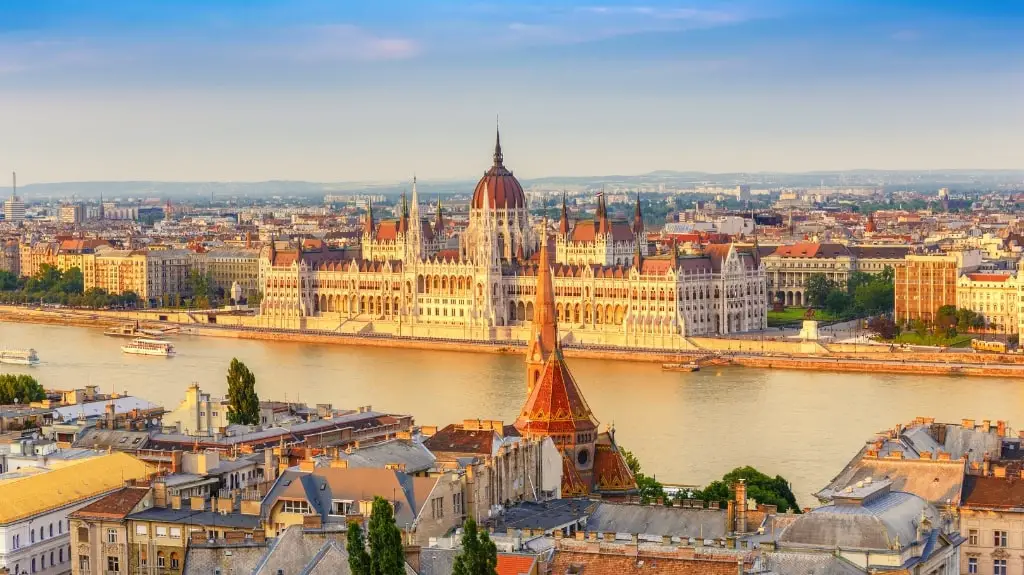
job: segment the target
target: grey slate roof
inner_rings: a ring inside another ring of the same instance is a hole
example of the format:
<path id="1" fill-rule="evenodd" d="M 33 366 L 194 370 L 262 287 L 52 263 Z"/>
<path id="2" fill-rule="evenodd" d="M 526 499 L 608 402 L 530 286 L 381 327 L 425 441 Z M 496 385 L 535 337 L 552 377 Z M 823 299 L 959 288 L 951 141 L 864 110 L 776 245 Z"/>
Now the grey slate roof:
<path id="1" fill-rule="evenodd" d="M 238 513 L 232 513 L 222 514 L 210 511 L 196 511 L 184 508 L 180 509 L 162 508 L 154 507 L 128 516 L 129 519 L 147 521 L 153 521 L 194 525 L 226 527 L 253 530 L 260 526 L 260 517 Z"/>
<path id="2" fill-rule="evenodd" d="M 420 556 L 419 575 L 451 575 L 453 570 L 454 561 L 460 550 L 452 548 L 425 547 L 421 549 Z"/>
<path id="3" fill-rule="evenodd" d="M 149 441 L 149 433 L 144 431 L 113 430 L 103 429 L 90 429 L 72 445 L 77 448 L 96 449 L 111 449 L 119 451 L 134 451 L 145 448 Z"/>
<path id="4" fill-rule="evenodd" d="M 496 532 L 506 531 L 510 529 L 540 529 L 546 531 L 574 523 L 589 516 L 597 504 L 586 499 L 558 499 L 541 502 L 534 502 L 526 501 L 504 511 L 502 515 L 488 521 L 488 525 L 494 527 Z"/>
<path id="5" fill-rule="evenodd" d="M 183 575 L 208 575 L 216 573 L 219 568 L 221 573 L 231 573 L 240 575 L 251 573 L 267 550 L 267 543 L 256 544 L 251 542 L 249 544 L 241 545 L 209 546 L 204 545 L 190 544 L 187 549 L 183 569 Z"/>
<path id="6" fill-rule="evenodd" d="M 922 517 L 928 517 L 935 526 L 939 525 L 939 517 L 934 507 L 920 497 L 906 492 L 889 492 L 858 505 L 846 504 L 835 504 L 819 507 L 801 516 L 785 529 L 779 538 L 779 547 L 803 546 L 824 549 L 834 549 L 838 548 L 872 550 L 888 553 L 897 542 L 902 549 L 918 539 L 917 524 Z"/>
<path id="7" fill-rule="evenodd" d="M 314 566 L 318 560 L 322 559 L 325 553 L 325 548 L 335 545 L 346 535 L 342 532 L 329 535 L 324 533 L 304 531 L 301 526 L 291 526 L 286 529 L 284 533 L 273 542 L 262 559 L 251 573 L 255 575 L 276 575 L 279 568 L 288 574 L 304 573 L 306 568 Z M 347 554 L 344 553 L 344 543 L 339 550 L 345 556 L 343 571 L 336 572 L 342 575 L 348 575 Z"/>
<path id="8" fill-rule="evenodd" d="M 587 530 L 592 531 L 645 535 L 702 538 L 715 538 L 724 537 L 728 531 L 726 510 L 716 510 L 606 503 L 601 502 L 587 520 Z"/>
<path id="9" fill-rule="evenodd" d="M 412 474 L 432 469 L 436 460 L 435 456 L 421 443 L 394 439 L 359 448 L 351 453 L 339 452 L 338 457 L 347 461 L 350 468 L 370 467 L 375 468 L 383 468 L 388 464 L 404 464 L 406 473 Z"/>
<path id="10" fill-rule="evenodd" d="M 863 571 L 846 560 L 831 553 L 770 552 L 762 554 L 761 563 L 764 568 L 768 569 L 767 575 L 863 575 Z"/>

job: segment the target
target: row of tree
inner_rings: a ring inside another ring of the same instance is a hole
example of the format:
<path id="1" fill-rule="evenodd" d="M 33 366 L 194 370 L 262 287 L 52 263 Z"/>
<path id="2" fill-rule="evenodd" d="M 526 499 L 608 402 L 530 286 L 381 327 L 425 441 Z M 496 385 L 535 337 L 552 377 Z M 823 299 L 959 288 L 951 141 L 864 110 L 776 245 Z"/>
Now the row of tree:
<path id="1" fill-rule="evenodd" d="M 46 394 L 44 389 L 40 383 L 31 376 L 22 374 L 0 374 L 0 405 L 7 405 L 15 403 L 27 404 L 36 401 L 40 401 L 46 398 Z"/>
<path id="2" fill-rule="evenodd" d="M 689 492 L 677 492 L 674 497 L 668 495 L 663 486 L 655 477 L 644 474 L 639 461 L 630 451 L 622 449 L 623 456 L 637 483 L 641 502 L 646 504 L 660 499 L 666 505 L 671 505 L 674 500 L 692 499 L 717 502 L 724 507 L 732 497 L 730 490 L 740 479 L 745 480 L 748 497 L 754 499 L 759 503 L 777 506 L 779 512 L 785 513 L 790 510 L 796 513 L 801 512 L 788 481 L 780 476 L 771 477 L 749 466 L 734 469 L 723 476 L 721 480 L 713 481 L 700 490 Z"/>
<path id="3" fill-rule="evenodd" d="M 130 291 L 120 294 L 111 294 L 101 288 L 84 289 L 84 279 L 81 271 L 77 266 L 64 271 L 48 264 L 43 264 L 35 275 L 27 278 L 20 278 L 6 271 L 0 271 L 0 303 L 14 304 L 39 302 L 65 305 L 73 307 L 100 308 L 113 307 L 137 307 L 140 296 Z"/>
<path id="4" fill-rule="evenodd" d="M 852 272 L 844 286 L 822 273 L 811 274 L 806 281 L 805 294 L 807 305 L 827 311 L 837 317 L 860 317 L 891 312 L 894 306 L 895 297 L 894 270 L 888 266 L 880 274 L 874 275 L 861 272 Z"/>
<path id="5" fill-rule="evenodd" d="M 872 332 L 878 335 L 881 339 L 890 340 L 894 339 L 904 332 L 912 332 L 923 338 L 930 335 L 941 338 L 953 338 L 960 334 L 980 330 L 985 327 L 984 317 L 973 310 L 960 308 L 952 305 L 947 305 L 939 308 L 933 323 L 929 324 L 920 319 L 915 319 L 900 325 L 891 317 L 887 315 L 878 316 L 869 320 L 867 327 Z"/>
<path id="6" fill-rule="evenodd" d="M 346 548 L 351 575 L 405 575 L 405 556 L 401 532 L 396 524 L 391 503 L 378 496 L 373 499 L 370 517 L 365 535 L 359 521 L 351 522 L 348 527 Z M 453 565 L 453 575 L 497 575 L 497 548 L 486 531 L 478 531 L 474 519 L 468 519 L 464 524 L 462 538 L 462 548 Z"/>

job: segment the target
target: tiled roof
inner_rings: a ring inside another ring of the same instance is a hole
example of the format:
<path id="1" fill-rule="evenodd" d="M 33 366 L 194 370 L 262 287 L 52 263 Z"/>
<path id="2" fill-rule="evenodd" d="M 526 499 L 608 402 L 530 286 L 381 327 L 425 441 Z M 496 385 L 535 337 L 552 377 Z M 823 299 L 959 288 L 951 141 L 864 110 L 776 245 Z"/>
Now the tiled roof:
<path id="1" fill-rule="evenodd" d="M 598 435 L 595 451 L 592 475 L 594 483 L 594 490 L 601 493 L 621 493 L 633 491 L 637 488 L 635 480 L 610 433 L 605 432 Z"/>
<path id="2" fill-rule="evenodd" d="M 733 575 L 738 572 L 737 559 L 732 556 L 725 555 L 720 558 L 709 556 L 696 557 L 692 550 L 687 550 L 691 555 L 687 556 L 678 551 L 670 550 L 661 553 L 642 550 L 637 554 L 626 550 L 594 552 L 579 550 L 556 549 L 551 562 L 551 574 L 562 575 L 569 573 L 577 573 L 584 575 Z"/>
<path id="3" fill-rule="evenodd" d="M 559 351 L 551 354 L 515 424 L 517 429 L 525 436 L 573 433 L 597 429 L 598 422 L 561 356 Z"/>
<path id="4" fill-rule="evenodd" d="M 496 569 L 498 575 L 523 575 L 531 573 L 537 560 L 536 556 L 530 555 L 510 553 L 498 553 Z"/>
<path id="5" fill-rule="evenodd" d="M 424 441 L 424 446 L 430 451 L 440 453 L 456 453 L 482 455 L 491 456 L 497 439 L 497 434 L 491 430 L 467 430 L 453 424 L 449 424 Z"/>
<path id="6" fill-rule="evenodd" d="M 832 258 L 851 255 L 849 249 L 845 246 L 841 244 L 834 244 L 807 242 L 801 242 L 796 244 L 780 246 L 772 255 L 782 257 Z"/>
<path id="7" fill-rule="evenodd" d="M 1020 508 L 1024 507 L 1024 483 L 1018 478 L 1006 478 L 971 476 L 967 476 L 964 482 L 962 500 L 962 505 L 968 508 L 1001 509 Z"/>
<path id="8" fill-rule="evenodd" d="M 72 517 L 85 518 L 122 518 L 130 513 L 142 500 L 149 492 L 149 487 L 127 487 L 108 495 L 78 510 Z"/>
<path id="9" fill-rule="evenodd" d="M 1014 277 L 1008 273 L 1003 274 L 997 273 L 970 273 L 965 275 L 972 281 L 985 282 L 994 282 L 1003 283 Z"/>
<path id="10" fill-rule="evenodd" d="M 125 453 L 114 453 L 92 458 L 48 472 L 0 483 L 0 525 L 7 524 L 77 502 L 103 495 L 123 485 L 124 481 L 131 479 L 141 480 L 147 478 L 152 472 L 152 466 Z"/>

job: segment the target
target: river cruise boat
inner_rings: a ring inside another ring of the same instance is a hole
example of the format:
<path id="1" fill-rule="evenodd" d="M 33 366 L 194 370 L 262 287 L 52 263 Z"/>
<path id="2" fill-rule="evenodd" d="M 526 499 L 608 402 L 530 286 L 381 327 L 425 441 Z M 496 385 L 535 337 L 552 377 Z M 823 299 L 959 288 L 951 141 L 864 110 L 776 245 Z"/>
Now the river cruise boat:
<path id="1" fill-rule="evenodd" d="M 688 363 L 668 363 L 662 364 L 662 369 L 665 371 L 688 372 L 694 372 L 699 371 L 700 367 L 697 363 L 692 362 Z"/>
<path id="2" fill-rule="evenodd" d="M 175 354 L 174 348 L 172 344 L 162 340 L 138 338 L 133 340 L 129 343 L 121 347 L 122 352 L 132 354 L 159 356 L 169 357 Z"/>
<path id="3" fill-rule="evenodd" d="M 32 366 L 38 365 L 40 361 L 34 348 L 25 350 L 0 350 L 0 364 L 10 364 Z"/>

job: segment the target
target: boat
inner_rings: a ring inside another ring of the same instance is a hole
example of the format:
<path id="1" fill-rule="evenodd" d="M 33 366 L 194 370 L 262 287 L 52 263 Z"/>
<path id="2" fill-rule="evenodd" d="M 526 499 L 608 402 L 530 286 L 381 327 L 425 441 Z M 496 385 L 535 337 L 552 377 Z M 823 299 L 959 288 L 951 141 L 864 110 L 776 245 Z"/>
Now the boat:
<path id="1" fill-rule="evenodd" d="M 132 354 L 160 356 L 170 357 L 176 353 L 171 343 L 161 340 L 154 339 L 136 338 L 129 343 L 121 347 L 122 352 Z"/>
<path id="2" fill-rule="evenodd" d="M 138 338 L 145 334 L 140 328 L 137 322 L 135 323 L 126 323 L 119 326 L 104 331 L 104 335 L 114 337 Z"/>
<path id="3" fill-rule="evenodd" d="M 39 365 L 40 361 L 34 348 L 25 350 L 0 350 L 0 364 L 9 364 L 33 366 Z"/>
<path id="4" fill-rule="evenodd" d="M 695 372 L 700 370 L 700 365 L 694 362 L 688 363 L 668 363 L 662 364 L 662 369 L 666 371 L 689 372 Z"/>

